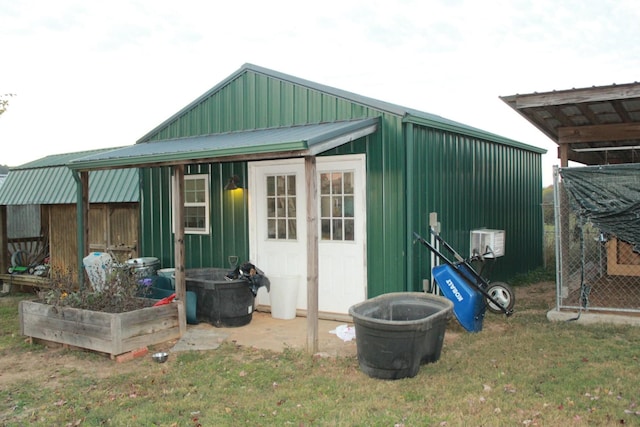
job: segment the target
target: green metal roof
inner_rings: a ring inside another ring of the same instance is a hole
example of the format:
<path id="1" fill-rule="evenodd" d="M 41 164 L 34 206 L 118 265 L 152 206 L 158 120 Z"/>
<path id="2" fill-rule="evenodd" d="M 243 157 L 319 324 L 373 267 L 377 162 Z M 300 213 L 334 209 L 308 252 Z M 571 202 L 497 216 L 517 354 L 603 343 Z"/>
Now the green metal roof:
<path id="1" fill-rule="evenodd" d="M 486 139 L 541 154 L 546 154 L 546 150 L 526 144 L 436 115 L 368 97 L 296 77 L 248 63 L 246 63 L 238 70 L 169 118 L 138 140 L 138 142 L 144 142 L 153 137 L 156 133 L 181 116 L 239 77 L 245 72 L 250 71 L 317 91 L 326 93 L 348 101 L 384 112 L 402 117 L 404 121 L 478 138 Z"/>
<path id="2" fill-rule="evenodd" d="M 357 120 L 243 131 L 205 135 L 150 142 L 145 142 L 72 160 L 68 163 L 69 167 L 78 170 L 117 167 L 135 167 L 145 165 L 165 163 L 193 163 L 194 160 L 219 158 L 233 156 L 244 156 L 248 159 L 252 156 L 268 154 L 285 153 L 289 157 L 315 155 L 375 132 L 380 119 L 376 117 Z"/>
<path id="3" fill-rule="evenodd" d="M 112 148 L 99 150 L 54 155 L 45 157 L 11 169 L 4 183 L 0 188 L 0 205 L 55 204 L 76 204 L 77 186 L 71 170 L 65 164 L 74 159 L 101 152 L 109 152 Z M 139 202 L 139 184 L 138 171 L 134 169 L 103 170 L 89 172 L 89 197 L 90 203 L 106 203 Z"/>

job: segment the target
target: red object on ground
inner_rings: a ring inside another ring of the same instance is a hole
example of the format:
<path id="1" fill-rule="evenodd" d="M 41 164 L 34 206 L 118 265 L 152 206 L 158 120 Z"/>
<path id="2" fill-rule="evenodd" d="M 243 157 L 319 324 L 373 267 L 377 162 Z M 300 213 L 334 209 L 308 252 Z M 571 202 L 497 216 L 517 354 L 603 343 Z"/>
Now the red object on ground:
<path id="1" fill-rule="evenodd" d="M 135 359 L 143 356 L 147 354 L 148 354 L 148 348 L 146 347 L 141 347 L 141 348 L 116 356 L 116 361 L 117 363 L 121 363 Z"/>
<path id="2" fill-rule="evenodd" d="M 171 294 L 171 295 L 160 300 L 153 305 L 154 307 L 157 306 L 165 305 L 171 303 L 174 298 L 175 300 L 176 295 L 175 293 Z"/>

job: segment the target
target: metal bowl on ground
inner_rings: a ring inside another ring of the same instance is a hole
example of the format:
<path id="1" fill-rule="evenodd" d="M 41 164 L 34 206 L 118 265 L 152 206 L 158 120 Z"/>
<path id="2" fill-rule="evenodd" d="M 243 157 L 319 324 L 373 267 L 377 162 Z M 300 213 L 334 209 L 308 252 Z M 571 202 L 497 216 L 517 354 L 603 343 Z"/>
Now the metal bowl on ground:
<path id="1" fill-rule="evenodd" d="M 166 352 L 159 352 L 152 354 L 152 359 L 158 363 L 165 363 L 168 358 L 168 353 Z"/>

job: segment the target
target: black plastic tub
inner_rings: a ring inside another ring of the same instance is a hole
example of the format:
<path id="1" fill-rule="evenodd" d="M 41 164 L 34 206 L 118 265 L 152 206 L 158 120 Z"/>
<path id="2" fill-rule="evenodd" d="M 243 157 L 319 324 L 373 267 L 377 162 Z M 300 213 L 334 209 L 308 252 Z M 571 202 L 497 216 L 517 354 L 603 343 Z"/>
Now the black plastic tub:
<path id="1" fill-rule="evenodd" d="M 254 308 L 255 298 L 251 290 L 249 282 L 245 279 L 227 280 L 225 276 L 229 270 L 218 268 L 204 268 L 202 269 L 190 269 L 185 271 L 186 289 L 196 294 L 196 313 L 198 321 L 206 322 L 218 327 L 232 327 L 243 326 L 251 322 Z"/>
<path id="2" fill-rule="evenodd" d="M 416 376 L 422 364 L 437 361 L 440 357 L 447 323 L 451 316 L 454 304 L 449 300 L 441 296 L 417 292 L 400 292 L 386 294 L 370 299 L 350 307 L 349 314 L 353 317 L 356 335 L 357 352 L 360 369 L 371 377 L 383 379 L 397 379 Z"/>

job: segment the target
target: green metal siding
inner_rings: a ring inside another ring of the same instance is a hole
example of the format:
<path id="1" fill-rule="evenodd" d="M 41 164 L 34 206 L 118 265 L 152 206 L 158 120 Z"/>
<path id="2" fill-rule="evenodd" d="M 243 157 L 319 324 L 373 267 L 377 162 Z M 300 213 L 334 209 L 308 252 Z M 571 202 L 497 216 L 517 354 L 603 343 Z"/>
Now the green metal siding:
<path id="1" fill-rule="evenodd" d="M 185 169 L 185 175 L 194 174 L 207 174 L 209 178 L 210 212 L 210 235 L 185 234 L 185 242 L 186 268 L 219 267 L 228 267 L 228 257 L 232 255 L 238 256 L 240 261 L 248 260 L 248 217 L 246 180 L 246 163 L 216 163 L 191 165 Z M 142 170 L 142 185 L 144 196 L 141 202 L 141 247 L 143 256 L 151 256 L 159 258 L 163 268 L 174 266 L 174 244 L 171 218 L 171 181 L 172 171 L 170 167 L 146 168 Z M 238 175 L 246 189 L 240 193 L 225 191 L 222 189 L 231 175 Z"/>
<path id="2" fill-rule="evenodd" d="M 207 134 L 288 126 L 380 116 L 380 111 L 359 105 L 355 105 L 347 100 L 326 94 L 313 89 L 296 85 L 292 83 L 273 79 L 263 75 L 248 71 L 218 91 L 203 99 L 192 109 L 182 112 L 164 127 L 139 142 L 170 139 L 174 138 Z"/>
<path id="3" fill-rule="evenodd" d="M 541 158 L 540 154 L 488 141 L 416 126 L 412 129 L 413 149 L 408 161 L 413 163 L 414 181 L 412 214 L 416 221 L 415 230 L 428 239 L 429 212 L 437 212 L 439 221 L 442 225 L 441 234 L 450 245 L 464 256 L 469 256 L 469 230 L 480 228 L 504 229 L 506 241 L 505 256 L 498 259 L 491 273 L 492 279 L 506 280 L 515 274 L 525 272 L 542 265 L 542 220 L 541 207 L 542 197 Z M 413 252 L 413 275 L 412 286 L 414 290 L 422 289 L 422 279 L 430 277 L 429 268 L 430 253 L 427 248 L 421 246 L 408 249 Z"/>

